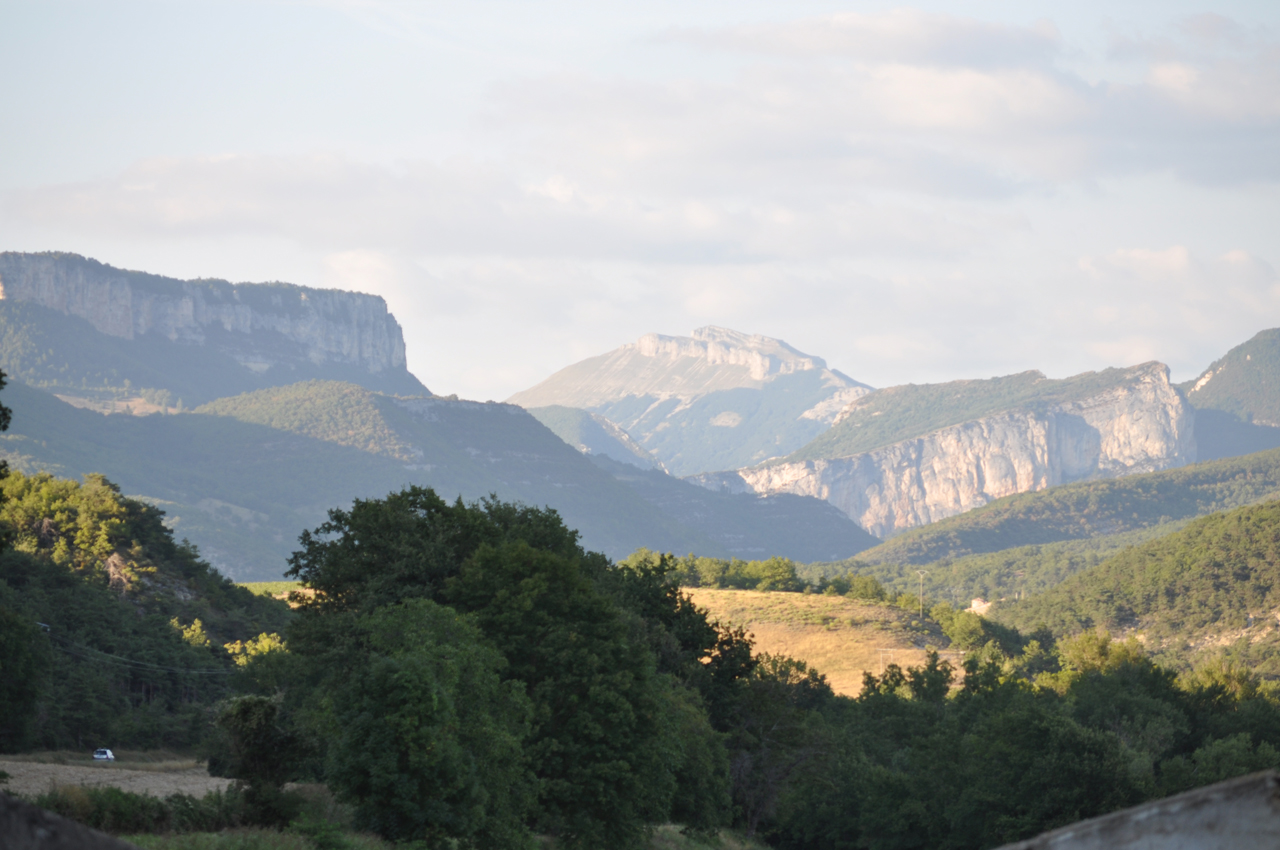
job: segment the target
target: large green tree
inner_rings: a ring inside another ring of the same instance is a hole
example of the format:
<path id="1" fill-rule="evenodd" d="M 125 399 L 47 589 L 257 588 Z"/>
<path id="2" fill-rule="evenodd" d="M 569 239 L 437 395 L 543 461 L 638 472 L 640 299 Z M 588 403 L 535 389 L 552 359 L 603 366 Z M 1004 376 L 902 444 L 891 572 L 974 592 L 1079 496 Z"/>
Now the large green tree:
<path id="1" fill-rule="evenodd" d="M 502 681 L 499 672 L 506 663 L 472 623 L 446 607 L 421 599 L 377 609 L 355 621 L 366 651 L 350 658 L 330 694 L 326 727 L 329 739 L 325 777 L 340 797 L 355 803 L 357 824 L 389 838 L 426 841 L 430 847 L 513 848 L 530 843 L 522 822 L 533 787 L 522 745 L 527 734 L 530 705 L 520 681 Z"/>
<path id="2" fill-rule="evenodd" d="M 625 621 L 613 600 L 598 590 L 574 559 L 518 541 L 497 546 L 482 545 L 448 587 L 448 600 L 462 611 L 473 612 L 483 631 L 509 661 L 508 676 L 524 683 L 535 706 L 534 728 L 527 750 L 538 777 L 537 826 L 574 845 L 624 847 L 636 842 L 647 824 L 664 819 L 670 809 L 680 757 L 676 734 L 665 713 L 671 706 L 668 681 L 658 676 L 653 654 L 628 638 Z"/>

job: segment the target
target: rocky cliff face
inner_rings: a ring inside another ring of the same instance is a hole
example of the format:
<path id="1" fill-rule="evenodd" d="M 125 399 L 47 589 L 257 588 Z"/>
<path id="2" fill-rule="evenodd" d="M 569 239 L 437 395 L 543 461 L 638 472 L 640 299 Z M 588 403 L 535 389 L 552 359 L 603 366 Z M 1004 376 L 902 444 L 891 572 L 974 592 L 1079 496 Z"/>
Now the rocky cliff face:
<path id="1" fill-rule="evenodd" d="M 283 358 L 302 358 L 315 365 L 334 364 L 359 367 L 372 374 L 405 369 L 405 347 L 401 329 L 381 297 L 357 293 L 315 289 L 285 284 L 236 284 L 212 280 L 182 281 L 148 274 L 121 270 L 76 255 L 0 253 L 0 299 L 34 304 L 85 319 L 103 334 L 130 340 L 152 334 L 177 342 L 216 346 L 252 371 L 262 372 Z"/>
<path id="2" fill-rule="evenodd" d="M 1128 371 L 1127 382 L 1080 400 L 1057 404 L 1044 409 L 1014 409 L 956 425 L 850 457 L 775 463 L 731 472 L 697 476 L 694 481 L 712 489 L 763 494 L 792 493 L 826 499 L 874 535 L 882 537 L 958 514 L 1005 496 L 1087 478 L 1112 477 L 1173 467 L 1194 461 L 1193 411 L 1169 381 L 1167 366 L 1155 363 Z"/>

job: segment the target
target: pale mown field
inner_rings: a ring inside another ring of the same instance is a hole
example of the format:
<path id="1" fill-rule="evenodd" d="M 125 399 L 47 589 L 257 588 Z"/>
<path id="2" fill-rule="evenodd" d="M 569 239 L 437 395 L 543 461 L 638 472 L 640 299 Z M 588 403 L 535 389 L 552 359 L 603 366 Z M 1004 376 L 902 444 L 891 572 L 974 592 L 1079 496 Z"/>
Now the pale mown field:
<path id="1" fill-rule="evenodd" d="M 928 647 L 937 648 L 955 664 L 961 655 L 944 650 L 950 644 L 933 623 L 922 622 L 916 614 L 893 606 L 872 604 L 833 595 L 685 588 L 696 604 L 708 610 L 712 619 L 742 627 L 754 636 L 755 651 L 792 656 L 823 673 L 836 693 L 853 696 L 860 693 L 864 671 L 880 674 L 885 664 L 894 663 L 904 667 L 924 664 Z"/>
<path id="2" fill-rule="evenodd" d="M 29 756 L 0 758 L 0 769 L 11 777 L 0 789 L 28 797 L 34 797 L 58 786 L 116 787 L 127 791 L 161 797 L 177 792 L 199 797 L 211 791 L 224 789 L 230 784 L 230 780 L 209 776 L 204 766 L 192 760 L 180 761 L 96 763 L 84 756 L 59 754 L 34 754 Z"/>

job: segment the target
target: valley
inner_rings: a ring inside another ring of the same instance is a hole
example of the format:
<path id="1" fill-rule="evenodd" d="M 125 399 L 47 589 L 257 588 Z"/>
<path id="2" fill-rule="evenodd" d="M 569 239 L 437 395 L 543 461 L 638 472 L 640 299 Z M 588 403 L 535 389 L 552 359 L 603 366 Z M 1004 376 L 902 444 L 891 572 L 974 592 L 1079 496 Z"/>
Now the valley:
<path id="1" fill-rule="evenodd" d="M 1181 386 L 1159 362 L 1051 379 L 1036 371 L 980 380 L 872 389 L 778 339 L 707 326 L 686 337 L 653 335 L 565 368 L 504 404 L 434 395 L 405 368 L 401 329 L 379 298 L 291 286 L 163 279 L 69 255 L 0 255 L 0 365 L 11 422 L 0 438 L 9 473 L 0 506 L 0 646 L 13 648 L 0 711 L 0 750 L 28 755 L 0 761 L 17 789 L 85 822 L 121 825 L 125 806 L 145 833 L 281 824 L 312 790 L 330 802 L 324 831 L 371 825 L 382 836 L 424 835 L 422 795 L 453 812 L 439 834 L 593 835 L 586 846 L 635 846 L 655 822 L 715 832 L 728 825 L 801 845 L 814 826 L 880 840 L 885 808 L 971 798 L 965 810 L 987 812 L 995 799 L 1022 819 L 999 839 L 1022 837 L 1068 817 L 1035 812 L 1027 776 L 1066 796 L 1104 787 L 1112 797 L 1080 796 L 1071 819 L 1280 764 L 1280 549 L 1280 428 L 1271 424 L 1280 367 L 1272 332 L 1260 333 Z M 171 748 L 174 764 L 138 770 L 43 762 L 106 743 L 125 753 Z M 925 847 L 945 837 L 938 810 L 912 831 Z M 991 830 L 985 814 L 945 829 Z M 474 792 L 510 807 L 487 810 L 466 802 Z M 73 782 L 72 790 L 39 791 L 36 782 Z M 370 791 L 371 774 L 394 780 Z"/>

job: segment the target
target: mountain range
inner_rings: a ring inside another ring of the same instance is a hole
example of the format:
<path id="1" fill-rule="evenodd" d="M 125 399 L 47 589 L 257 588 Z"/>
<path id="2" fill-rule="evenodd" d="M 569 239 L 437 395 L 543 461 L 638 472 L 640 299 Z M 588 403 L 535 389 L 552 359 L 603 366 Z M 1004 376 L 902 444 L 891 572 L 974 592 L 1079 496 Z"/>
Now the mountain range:
<path id="1" fill-rule="evenodd" d="M 301 531 L 323 522 L 327 510 L 414 484 L 433 487 L 448 498 L 497 498 L 556 508 L 589 546 L 618 559 L 643 546 L 753 559 L 781 554 L 803 561 L 839 558 L 876 544 L 876 539 L 821 500 L 788 496 L 766 499 L 709 492 L 657 470 L 655 480 L 630 474 L 637 469 L 605 470 L 517 406 L 435 397 L 404 367 L 402 332 L 378 297 L 279 285 L 177 280 L 115 269 L 74 255 L 0 255 L 0 367 L 12 378 L 2 400 L 15 411 L 11 430 L 0 437 L 0 452 L 15 469 L 74 477 L 98 471 L 134 495 L 162 507 L 177 535 L 191 539 L 223 573 L 241 580 L 278 578 Z"/>
<path id="2" fill-rule="evenodd" d="M 982 514 L 1010 498 L 1176 470 L 1190 464 L 1280 447 L 1280 331 L 1266 331 L 1232 350 L 1193 381 L 1172 385 L 1166 367 L 1156 362 L 1055 379 L 1033 371 L 997 378 L 873 389 L 780 340 L 708 326 L 683 337 L 654 334 L 563 369 L 501 405 L 434 396 L 405 366 L 403 332 L 380 297 L 280 284 L 174 279 L 114 268 L 74 254 L 0 254 L 0 367 L 13 381 L 4 398 L 15 410 L 14 427 L 0 442 L 14 468 L 71 475 L 102 471 L 131 493 L 165 507 L 176 530 L 198 544 L 221 570 L 239 578 L 274 578 L 301 530 L 322 521 L 325 510 L 411 484 L 431 485 L 450 498 L 495 497 L 557 508 L 590 546 L 619 558 L 640 547 L 726 557 L 784 556 L 803 562 L 897 566 L 990 555 L 1000 548 L 924 556 L 909 554 L 913 535 Z M 1058 547 L 1098 538 L 1088 534 L 1017 543 Z M 1193 514 L 1173 512 L 1167 518 L 1176 524 Z"/>

